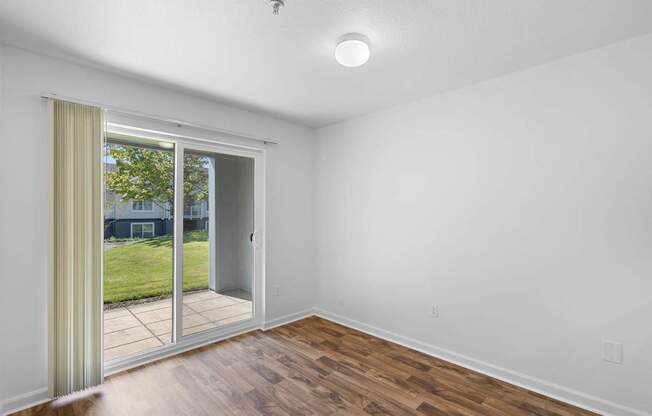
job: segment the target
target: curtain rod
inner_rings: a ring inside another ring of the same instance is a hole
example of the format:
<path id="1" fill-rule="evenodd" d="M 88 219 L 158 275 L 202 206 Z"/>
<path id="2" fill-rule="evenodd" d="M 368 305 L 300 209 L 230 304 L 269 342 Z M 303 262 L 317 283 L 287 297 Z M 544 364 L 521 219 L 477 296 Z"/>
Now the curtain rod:
<path id="1" fill-rule="evenodd" d="M 280 144 L 277 140 L 269 138 L 256 136 L 229 130 L 204 125 L 156 115 L 117 107 L 65 96 L 53 93 L 42 93 L 40 98 L 61 100 L 84 105 L 99 107 L 112 112 L 129 115 L 166 122 L 174 124 L 178 127 L 190 127 L 232 136 L 261 142 L 264 144 Z"/>

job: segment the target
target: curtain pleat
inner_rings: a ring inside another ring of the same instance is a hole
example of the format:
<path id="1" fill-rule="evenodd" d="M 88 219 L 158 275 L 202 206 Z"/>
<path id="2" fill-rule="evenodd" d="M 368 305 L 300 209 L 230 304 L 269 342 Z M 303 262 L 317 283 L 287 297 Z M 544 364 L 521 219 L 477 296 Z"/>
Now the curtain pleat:
<path id="1" fill-rule="evenodd" d="M 52 278 L 52 292 L 51 349 L 51 396 L 56 397 L 96 385 L 102 382 L 102 239 L 102 172 L 103 112 L 100 108 L 53 100 L 52 118 L 53 150 L 53 179 Z"/>

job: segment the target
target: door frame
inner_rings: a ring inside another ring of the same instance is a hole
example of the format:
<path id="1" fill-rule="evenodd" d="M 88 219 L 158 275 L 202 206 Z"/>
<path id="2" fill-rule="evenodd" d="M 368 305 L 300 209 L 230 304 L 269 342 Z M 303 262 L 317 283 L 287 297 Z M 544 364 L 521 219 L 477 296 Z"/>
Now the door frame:
<path id="1" fill-rule="evenodd" d="M 183 202 L 183 162 L 186 150 L 212 154 L 223 154 L 251 158 L 254 162 L 254 239 L 253 243 L 254 259 L 252 294 L 252 318 L 238 323 L 250 322 L 260 325 L 264 322 L 264 266 L 264 180 L 264 151 L 247 149 L 241 147 L 221 144 L 210 144 L 181 138 L 175 145 L 175 205 L 174 228 L 174 270 L 173 311 L 174 316 L 173 323 L 173 342 L 178 342 L 194 335 L 182 336 L 183 294 Z M 220 333 L 221 327 L 200 332 L 209 332 Z M 215 207 L 212 214 L 215 215 Z"/>
<path id="2" fill-rule="evenodd" d="M 134 122 L 136 126 L 107 122 L 106 132 L 126 134 L 146 139 L 172 142 L 175 146 L 175 192 L 173 254 L 173 296 L 172 343 L 104 363 L 104 372 L 106 376 L 150 362 L 154 361 L 253 330 L 262 328 L 265 318 L 265 230 L 266 149 L 259 147 L 230 143 L 227 138 L 222 136 L 206 138 L 204 134 L 195 136 L 167 133 L 164 126 L 160 129 L 153 130 L 135 127 L 140 123 Z M 217 328 L 207 330 L 182 337 L 183 289 L 183 160 L 185 149 L 203 152 L 225 154 L 251 158 L 254 162 L 254 272 L 252 290 L 252 318 Z"/>

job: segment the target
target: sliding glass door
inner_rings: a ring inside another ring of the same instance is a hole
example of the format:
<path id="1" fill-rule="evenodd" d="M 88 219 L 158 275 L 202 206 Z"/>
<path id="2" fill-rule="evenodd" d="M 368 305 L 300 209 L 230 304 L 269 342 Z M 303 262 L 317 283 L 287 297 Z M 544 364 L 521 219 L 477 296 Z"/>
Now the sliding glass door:
<path id="1" fill-rule="evenodd" d="M 232 329 L 257 321 L 262 300 L 260 234 L 255 228 L 263 222 L 260 195 L 262 152 L 223 145 L 203 143 L 162 134 L 153 135 L 122 128 L 107 133 L 105 155 L 104 354 L 106 363 L 128 363 L 160 351 L 168 351 L 180 343 L 187 344 L 195 339 L 221 335 Z"/>
<path id="2" fill-rule="evenodd" d="M 183 297 L 182 332 L 184 336 L 242 321 L 252 319 L 252 302 L 254 257 L 251 238 L 254 231 L 254 158 L 194 150 L 184 147 L 183 250 Z"/>

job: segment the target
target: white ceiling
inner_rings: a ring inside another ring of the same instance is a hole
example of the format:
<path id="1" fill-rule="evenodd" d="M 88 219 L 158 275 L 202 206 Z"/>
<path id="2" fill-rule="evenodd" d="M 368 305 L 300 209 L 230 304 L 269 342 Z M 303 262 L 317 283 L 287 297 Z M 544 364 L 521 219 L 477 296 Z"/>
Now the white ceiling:
<path id="1" fill-rule="evenodd" d="M 550 60 L 652 31 L 652 0 L 288 0 L 278 16 L 273 16 L 267 0 L 0 0 L 0 41 L 59 56 L 66 56 L 178 87 L 251 109 L 261 110 L 311 126 L 321 126 L 442 91 L 456 88 Z M 359 32 L 371 39 L 373 58 L 364 66 L 353 70 L 339 66 L 333 58 L 334 41 L 347 32 Z"/>

